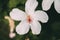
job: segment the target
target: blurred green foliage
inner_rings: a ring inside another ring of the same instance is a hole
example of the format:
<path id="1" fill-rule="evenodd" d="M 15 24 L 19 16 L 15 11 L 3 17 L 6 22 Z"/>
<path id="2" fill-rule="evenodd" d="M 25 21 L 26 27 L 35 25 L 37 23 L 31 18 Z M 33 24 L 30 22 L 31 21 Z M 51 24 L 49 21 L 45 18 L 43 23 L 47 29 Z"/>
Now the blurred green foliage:
<path id="1" fill-rule="evenodd" d="M 4 19 L 4 16 L 7 16 L 5 15 L 9 16 L 9 12 L 13 9 L 11 8 L 18 8 L 24 11 L 25 7 L 25 4 L 26 0 L 0 0 L 0 40 L 25 40 L 27 37 L 31 40 L 60 40 L 60 14 L 57 13 L 54 8 L 53 3 L 50 10 L 44 12 L 48 12 L 47 13 L 49 17 L 49 21 L 47 23 L 43 24 L 41 22 L 42 28 L 41 33 L 38 35 L 34 35 L 31 33 L 31 29 L 28 34 L 24 35 L 19 35 L 14 31 L 16 33 L 16 37 L 12 39 L 10 38 L 9 37 L 9 29 L 8 20 Z M 40 3 L 39 4 L 36 10 L 42 10 L 42 5 L 41 7 L 42 0 L 36 0 Z M 18 23 L 20 23 L 15 21 L 16 26 Z"/>
<path id="2" fill-rule="evenodd" d="M 26 0 L 9 0 L 8 6 L 10 7 L 8 8 L 12 8 L 15 7 L 19 4 L 24 4 Z"/>

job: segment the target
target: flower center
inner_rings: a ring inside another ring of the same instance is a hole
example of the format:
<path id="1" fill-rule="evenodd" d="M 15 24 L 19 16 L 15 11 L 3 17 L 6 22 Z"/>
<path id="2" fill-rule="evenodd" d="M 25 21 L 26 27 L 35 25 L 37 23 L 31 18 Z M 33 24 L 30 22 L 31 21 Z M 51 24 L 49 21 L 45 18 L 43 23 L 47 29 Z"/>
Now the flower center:
<path id="1" fill-rule="evenodd" d="M 27 21 L 30 23 L 32 21 L 30 15 L 27 16 Z"/>

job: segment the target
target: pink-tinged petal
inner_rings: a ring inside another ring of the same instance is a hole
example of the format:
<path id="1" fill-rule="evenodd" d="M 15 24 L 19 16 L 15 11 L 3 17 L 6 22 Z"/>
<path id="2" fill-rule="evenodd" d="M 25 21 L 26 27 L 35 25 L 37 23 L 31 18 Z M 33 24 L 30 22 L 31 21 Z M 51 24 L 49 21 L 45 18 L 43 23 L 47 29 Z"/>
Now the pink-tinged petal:
<path id="1" fill-rule="evenodd" d="M 13 38 L 17 35 L 14 33 L 10 33 L 9 36 L 11 38 Z"/>
<path id="2" fill-rule="evenodd" d="M 30 27 L 29 26 L 28 22 L 24 21 L 20 21 L 22 22 L 20 24 L 16 26 L 16 30 L 17 34 L 22 35 L 26 34 L 27 33 L 28 33 Z"/>
<path id="3" fill-rule="evenodd" d="M 12 11 L 10 13 L 10 17 L 13 19 L 18 21 L 23 20 L 26 18 L 26 14 L 22 11 L 17 8 L 16 8 L 12 9 Z"/>
<path id="4" fill-rule="evenodd" d="M 35 19 L 42 22 L 42 23 L 46 23 L 48 20 L 49 19 L 47 13 L 43 11 L 38 10 L 38 11 L 35 12 Z"/>
<path id="5" fill-rule="evenodd" d="M 36 8 L 38 4 L 37 0 L 27 0 L 26 4 L 25 5 L 25 9 L 26 13 L 31 14 L 33 11 L 34 13 L 34 11 Z"/>
<path id="6" fill-rule="evenodd" d="M 43 0 L 42 3 L 42 9 L 46 11 L 49 10 L 54 0 Z"/>
<path id="7" fill-rule="evenodd" d="M 55 0 L 54 3 L 55 8 L 58 13 L 60 13 L 60 0 Z"/>
<path id="8" fill-rule="evenodd" d="M 30 23 L 31 29 L 33 34 L 36 35 L 40 34 L 41 30 L 41 24 L 37 21 L 33 20 L 31 24 Z"/>

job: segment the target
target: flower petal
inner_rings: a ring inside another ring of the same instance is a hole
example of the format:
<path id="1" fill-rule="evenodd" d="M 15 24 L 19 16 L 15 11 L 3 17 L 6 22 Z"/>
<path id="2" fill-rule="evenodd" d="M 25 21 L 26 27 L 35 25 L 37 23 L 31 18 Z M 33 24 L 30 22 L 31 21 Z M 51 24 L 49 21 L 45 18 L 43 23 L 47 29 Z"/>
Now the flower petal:
<path id="1" fill-rule="evenodd" d="M 22 21 L 18 26 L 17 24 L 16 31 L 19 35 L 23 35 L 27 33 L 29 30 L 29 25 L 26 21 Z"/>
<path id="2" fill-rule="evenodd" d="M 41 26 L 39 22 L 34 20 L 31 24 L 31 26 L 30 24 L 32 32 L 35 36 L 36 35 L 40 34 L 41 30 Z"/>
<path id="3" fill-rule="evenodd" d="M 39 3 L 35 0 L 27 0 L 26 4 L 25 5 L 25 9 L 26 13 L 30 13 L 31 14 L 36 8 L 38 4 Z"/>
<path id="4" fill-rule="evenodd" d="M 49 10 L 54 0 L 43 0 L 42 2 L 42 6 L 43 10 L 47 11 L 48 10 Z"/>
<path id="5" fill-rule="evenodd" d="M 12 11 L 10 13 L 10 17 L 13 19 L 18 21 L 23 20 L 26 18 L 26 14 L 22 11 L 17 8 L 16 8 L 12 9 Z"/>
<path id="6" fill-rule="evenodd" d="M 38 11 L 35 12 L 35 19 L 42 22 L 42 23 L 46 23 L 48 20 L 48 16 L 46 12 L 38 10 Z"/>
<path id="7" fill-rule="evenodd" d="M 54 3 L 55 8 L 58 13 L 60 13 L 60 0 L 55 0 Z"/>
<path id="8" fill-rule="evenodd" d="M 14 33 L 10 33 L 9 36 L 11 38 L 13 38 L 17 35 Z"/>

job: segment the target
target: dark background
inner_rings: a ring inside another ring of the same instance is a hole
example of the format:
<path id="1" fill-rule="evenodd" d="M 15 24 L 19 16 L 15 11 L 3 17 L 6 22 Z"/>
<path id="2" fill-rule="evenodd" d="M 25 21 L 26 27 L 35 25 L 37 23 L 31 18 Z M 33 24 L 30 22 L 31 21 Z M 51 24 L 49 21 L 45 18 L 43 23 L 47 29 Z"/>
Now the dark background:
<path id="1" fill-rule="evenodd" d="M 25 4 L 26 0 L 0 0 L 0 40 L 26 40 L 24 39 L 29 38 L 31 40 L 60 40 L 60 14 L 56 12 L 55 8 L 54 7 L 54 2 L 52 5 L 50 9 L 50 10 L 44 12 L 48 12 L 47 13 L 49 17 L 49 19 L 47 23 L 41 23 L 42 27 L 41 33 L 38 35 L 34 35 L 31 33 L 31 29 L 28 34 L 24 35 L 19 35 L 14 31 L 16 33 L 16 37 L 12 38 L 14 39 L 9 38 L 9 24 L 8 20 L 4 19 L 4 16 L 7 16 L 5 15 L 9 16 L 9 12 L 13 9 L 11 8 L 18 8 L 24 11 L 26 10 L 24 10 L 25 8 Z M 42 0 L 37 0 L 39 3 L 38 8 L 37 6 L 36 10 L 42 10 L 42 5 L 41 7 Z M 16 26 L 19 22 L 15 21 Z"/>

